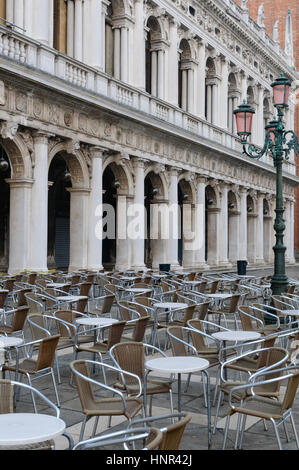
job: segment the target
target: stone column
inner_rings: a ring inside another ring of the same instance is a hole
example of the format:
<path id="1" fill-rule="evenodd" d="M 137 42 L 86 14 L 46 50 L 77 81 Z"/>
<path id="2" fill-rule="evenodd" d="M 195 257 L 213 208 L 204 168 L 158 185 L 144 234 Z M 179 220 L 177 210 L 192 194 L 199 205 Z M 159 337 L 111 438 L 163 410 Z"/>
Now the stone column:
<path id="1" fill-rule="evenodd" d="M 135 0 L 135 16 L 134 39 L 134 58 L 133 63 L 134 69 L 133 82 L 134 86 L 143 90 L 145 89 L 145 40 L 144 19 L 143 21 L 144 13 L 144 0 Z"/>
<path id="2" fill-rule="evenodd" d="M 188 69 L 188 92 L 187 105 L 187 109 L 189 113 L 194 113 L 194 72 L 193 68 L 189 68 L 191 69 Z"/>
<path id="3" fill-rule="evenodd" d="M 82 55 L 83 49 L 82 51 L 83 39 L 82 18 L 82 0 L 74 0 L 75 4 L 74 19 L 74 58 L 79 61 L 82 61 Z"/>
<path id="4" fill-rule="evenodd" d="M 199 46 L 198 51 L 198 55 L 197 78 L 197 114 L 203 119 L 205 119 L 205 111 L 206 89 L 206 43 L 202 42 Z"/>
<path id="5" fill-rule="evenodd" d="M 168 253 L 168 260 L 171 265 L 171 269 L 175 269 L 179 267 L 178 256 L 178 239 L 179 235 L 178 230 L 179 226 L 179 222 L 178 189 L 178 179 L 179 169 L 171 168 L 168 173 L 170 182 L 169 183 L 169 211 L 170 215 L 169 222 L 169 230 Z"/>
<path id="6" fill-rule="evenodd" d="M 222 69 L 221 84 L 220 105 L 220 121 L 219 123 L 222 128 L 227 129 L 228 129 L 228 108 L 227 110 L 228 103 L 228 61 L 225 57 L 222 60 Z"/>
<path id="7" fill-rule="evenodd" d="M 170 21 L 169 38 L 170 45 L 169 48 L 169 78 L 167 94 L 168 101 L 173 105 L 178 106 L 178 45 L 178 28 L 179 24 L 173 17 Z"/>
<path id="8" fill-rule="evenodd" d="M 99 52 L 101 55 L 101 67 L 100 65 L 101 70 L 105 71 L 106 69 L 106 19 L 107 9 L 110 3 L 108 0 L 102 0 L 101 19 L 101 46 L 102 44 L 101 51 Z"/>
<path id="9" fill-rule="evenodd" d="M 158 67 L 157 56 L 157 51 L 153 50 L 152 49 L 151 56 L 151 93 L 153 96 L 157 96 L 157 78 L 158 80 L 157 71 Z"/>
<path id="10" fill-rule="evenodd" d="M 87 50 L 86 50 L 88 59 L 87 62 L 91 66 L 99 68 L 103 70 L 104 68 L 104 63 L 102 59 L 105 46 L 105 41 L 103 44 L 103 27 L 105 32 L 105 22 L 103 22 L 102 13 L 102 0 L 90 0 L 89 5 L 87 12 L 87 17 L 88 21 L 84 33 L 85 42 Z M 84 4 L 84 9 L 88 3 L 85 1 Z"/>
<path id="11" fill-rule="evenodd" d="M 221 235 L 219 238 L 219 263 L 222 265 L 228 265 L 228 188 L 226 184 L 222 184 L 221 189 L 222 194 L 221 196 L 220 219 Z"/>
<path id="12" fill-rule="evenodd" d="M 219 86 L 218 81 L 217 79 L 217 83 L 213 84 L 212 89 L 212 124 L 219 125 L 219 111 L 220 113 L 219 106 L 219 98 L 218 100 L 219 94 Z"/>
<path id="13" fill-rule="evenodd" d="M 10 0 L 11 4 L 13 1 L 14 7 L 14 24 L 20 27 L 20 28 L 24 28 L 24 0 Z M 23 31 L 18 31 L 21 32 Z"/>
<path id="14" fill-rule="evenodd" d="M 243 72 L 241 72 L 241 101 L 243 102 L 244 98 L 247 102 L 247 75 Z"/>
<path id="15" fill-rule="evenodd" d="M 36 40 L 51 47 L 53 46 L 53 24 L 54 18 L 53 9 L 54 7 L 53 0 L 45 0 L 42 2 L 39 0 L 34 0 L 33 5 L 33 11 L 31 11 L 32 17 L 33 17 L 32 22 L 32 37 Z"/>
<path id="16" fill-rule="evenodd" d="M 128 28 L 125 26 L 123 26 L 120 31 L 121 31 L 121 61 L 120 59 L 121 65 L 121 72 L 120 79 L 125 82 L 129 81 L 128 80 Z"/>
<path id="17" fill-rule="evenodd" d="M 26 35 L 31 37 L 32 36 L 33 22 L 32 20 L 33 2 L 32 0 L 24 0 L 24 25 L 25 33 Z"/>
<path id="18" fill-rule="evenodd" d="M 290 224 L 291 226 L 290 213 L 290 201 L 287 199 L 285 199 L 284 208 L 285 208 L 284 215 L 285 226 L 284 239 L 284 245 L 286 246 L 286 250 L 285 255 L 286 262 L 290 262 L 291 242 L 291 229 Z"/>
<path id="19" fill-rule="evenodd" d="M 197 177 L 197 183 L 195 215 L 195 231 L 198 238 L 198 248 L 195 252 L 195 264 L 197 268 L 202 268 L 206 267 L 205 252 L 205 213 L 206 209 L 205 204 L 205 199 L 206 179 L 203 177 Z"/>
<path id="20" fill-rule="evenodd" d="M 184 69 L 183 71 L 182 69 L 182 95 L 181 106 L 184 111 L 187 111 L 188 105 L 188 92 L 187 94 L 188 86 L 188 70 Z"/>
<path id="21" fill-rule="evenodd" d="M 164 51 L 165 50 L 162 49 L 158 50 L 158 73 L 157 94 L 158 98 L 163 99 L 164 99 L 164 72 L 165 74 L 164 67 Z"/>
<path id="22" fill-rule="evenodd" d="M 207 85 L 206 102 L 206 117 L 207 121 L 211 123 L 212 121 L 212 85 L 210 84 Z"/>
<path id="23" fill-rule="evenodd" d="M 99 225 L 102 221 L 102 212 L 101 208 L 102 204 L 102 178 L 103 169 L 102 171 L 103 161 L 103 153 L 105 149 L 98 147 L 91 147 L 90 154 L 92 161 L 92 166 L 91 189 L 89 197 L 89 212 L 88 235 L 87 268 L 91 270 L 102 270 L 102 231 Z"/>
<path id="24" fill-rule="evenodd" d="M 120 80 L 121 74 L 121 68 L 120 64 L 121 60 L 121 35 L 120 28 L 115 26 L 114 31 L 114 77 L 119 80 Z"/>
<path id="25" fill-rule="evenodd" d="M 183 229 L 182 252 L 182 263 L 184 268 L 188 269 L 192 269 L 195 263 L 196 241 L 196 236 L 197 234 L 195 230 L 194 223 L 195 209 L 194 205 L 187 201 L 182 204 L 183 218 Z"/>
<path id="26" fill-rule="evenodd" d="M 133 263 L 134 269 L 138 269 L 140 270 L 145 268 L 144 259 L 145 233 L 145 217 L 144 194 L 145 166 L 145 160 L 139 158 L 134 160 L 133 164 L 135 176 L 135 187 L 133 203 L 130 210 L 130 215 L 135 220 L 134 224 L 130 223 L 131 228 L 134 228 L 128 234 L 131 240 L 133 259 Z"/>
<path id="27" fill-rule="evenodd" d="M 13 274 L 24 271 L 24 269 L 29 268 L 30 243 L 31 233 L 30 234 L 31 226 L 30 214 L 31 194 L 33 181 L 27 180 L 10 179 L 5 181 L 10 184 L 10 204 L 9 227 L 9 264 L 8 273 Z"/>
<path id="28" fill-rule="evenodd" d="M 87 236 L 90 209 L 89 204 L 90 189 L 84 188 L 69 188 L 70 196 L 70 253 L 69 272 L 71 272 L 80 269 L 87 269 L 87 260 L 88 234 Z"/>
<path id="29" fill-rule="evenodd" d="M 31 270 L 36 271 L 47 271 L 47 250 L 48 228 L 48 139 L 48 135 L 38 131 L 33 135 L 34 147 L 34 159 L 35 163 L 34 170 L 34 182 L 32 187 L 31 208 L 31 223 L 30 240 L 31 244 L 29 265 Z"/>
<path id="30" fill-rule="evenodd" d="M 130 205 L 130 198 L 127 194 L 117 193 L 117 219 L 116 226 L 117 230 L 116 237 L 116 260 L 115 269 L 121 271 L 125 271 L 131 267 L 131 251 L 134 255 L 135 245 L 135 241 L 130 239 L 130 236 L 128 228 L 129 217 L 127 217 L 127 213 L 134 209 Z M 129 204 L 129 211 L 126 210 Z"/>
<path id="31" fill-rule="evenodd" d="M 67 3 L 67 54 L 72 57 L 74 56 L 74 5 L 74 1 L 72 0 L 68 0 Z"/>
<path id="32" fill-rule="evenodd" d="M 257 213 L 258 211 L 257 218 L 257 223 L 256 244 L 256 262 L 260 264 L 264 264 L 264 215 L 263 210 L 264 212 L 264 205 L 263 207 L 265 194 L 261 193 L 262 194 L 258 194 Z"/>
<path id="33" fill-rule="evenodd" d="M 218 265 L 219 261 L 219 257 L 220 251 L 219 252 L 220 232 L 220 209 L 216 207 L 208 208 L 208 220 L 207 225 L 208 223 L 207 231 L 208 235 L 207 246 L 208 250 L 207 259 L 207 265 Z"/>
<path id="34" fill-rule="evenodd" d="M 239 252 L 240 260 L 247 260 L 247 189 L 245 188 L 240 188 L 240 223 L 240 241 Z"/>
<path id="35" fill-rule="evenodd" d="M 230 210 L 228 217 L 228 258 L 230 263 L 236 263 L 237 259 L 241 259 L 239 254 L 240 246 L 240 212 L 236 210 Z"/>

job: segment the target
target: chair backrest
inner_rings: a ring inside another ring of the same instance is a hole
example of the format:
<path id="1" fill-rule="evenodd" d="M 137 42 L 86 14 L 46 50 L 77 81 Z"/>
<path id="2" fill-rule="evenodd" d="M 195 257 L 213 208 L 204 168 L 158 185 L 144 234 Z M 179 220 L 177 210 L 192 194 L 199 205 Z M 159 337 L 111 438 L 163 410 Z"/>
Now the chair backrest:
<path id="1" fill-rule="evenodd" d="M 121 341 L 121 337 L 123 333 L 124 328 L 127 322 L 123 321 L 118 321 L 120 322 L 114 323 L 109 327 L 109 333 L 107 341 L 107 346 L 109 350 L 112 346 L 113 346 Z"/>
<path id="2" fill-rule="evenodd" d="M 27 306 L 28 304 L 26 299 L 25 294 L 30 292 L 33 290 L 30 288 L 23 288 L 18 291 L 18 295 L 17 306 L 19 307 L 23 306 Z"/>
<path id="3" fill-rule="evenodd" d="M 84 282 L 80 284 L 80 296 L 88 296 L 91 288 L 92 284 L 91 282 Z"/>
<path id="4" fill-rule="evenodd" d="M 266 367 L 273 365 L 280 362 L 285 358 L 286 361 L 287 357 L 287 352 L 284 348 L 272 347 L 266 352 L 266 356 L 263 356 L 262 361 L 263 359 L 262 366 L 264 366 L 264 361 Z M 281 381 L 277 381 L 271 383 L 267 385 L 266 392 L 269 393 L 278 394 L 281 386 Z M 272 379 L 281 376 L 283 372 L 278 368 L 282 367 L 280 363 L 276 368 L 280 372 L 275 372 L 275 366 L 272 373 L 268 375 L 268 379 Z"/>
<path id="5" fill-rule="evenodd" d="M 251 315 L 251 308 L 248 306 L 242 305 L 242 306 L 238 308 L 238 312 L 241 322 L 242 329 L 245 331 L 254 331 L 255 329 L 254 327 L 252 318 L 245 314 L 247 314 Z"/>
<path id="6" fill-rule="evenodd" d="M 0 405 L 0 414 L 13 413 L 14 411 L 14 388 L 10 381 L 4 379 L 0 379 L 0 398 L 1 396 Z"/>
<path id="7" fill-rule="evenodd" d="M 115 301 L 115 295 L 113 294 L 109 294 L 104 297 L 102 306 L 101 310 L 101 314 L 108 313 L 112 312 L 111 311 L 112 306 Z"/>
<path id="8" fill-rule="evenodd" d="M 75 334 L 75 324 L 73 327 L 69 325 L 64 325 L 63 322 L 64 321 L 70 324 L 74 324 L 75 323 L 75 319 L 79 317 L 77 313 L 70 310 L 60 311 L 59 310 L 54 313 L 54 317 L 63 321 L 58 321 L 56 322 L 57 330 L 61 338 L 69 338 L 71 333 L 71 335 Z"/>
<path id="9" fill-rule="evenodd" d="M 71 281 L 71 283 L 73 286 L 79 283 L 81 278 L 81 275 L 79 274 L 72 274 Z"/>
<path id="10" fill-rule="evenodd" d="M 187 326 L 187 322 L 193 318 L 194 312 L 197 306 L 196 304 L 192 304 L 187 307 L 186 306 L 185 313 L 184 317 L 182 321 L 183 321 L 183 326 Z"/>
<path id="11" fill-rule="evenodd" d="M 8 293 L 9 293 L 9 290 L 7 289 L 3 290 L 1 290 L 0 295 L 0 309 L 3 309 L 5 306 L 6 301 Z"/>
<path id="12" fill-rule="evenodd" d="M 163 436 L 160 430 L 156 428 L 150 428 L 148 438 L 147 436 L 145 447 L 146 450 L 156 450 L 160 449 L 161 441 L 162 443 Z"/>
<path id="13" fill-rule="evenodd" d="M 132 373 L 138 376 L 142 381 L 144 377 L 145 364 L 144 351 L 144 347 L 143 343 L 139 342 L 123 342 L 115 345 L 113 349 L 113 356 L 121 369 Z M 133 377 L 127 376 L 125 378 L 127 386 L 128 385 L 137 383 L 137 380 Z"/>
<path id="14" fill-rule="evenodd" d="M 81 405 L 83 411 L 89 410 L 94 401 L 94 394 L 93 389 L 91 383 L 75 373 L 73 373 L 74 380 L 76 385 Z M 88 364 L 83 360 L 75 360 L 70 365 L 72 371 L 74 370 L 90 379 L 90 374 Z"/>
<path id="15" fill-rule="evenodd" d="M 198 320 L 204 320 L 206 316 L 209 309 L 209 307 L 211 303 L 209 300 L 198 305 L 196 309 L 197 317 Z"/>
<path id="16" fill-rule="evenodd" d="M 37 273 L 30 273 L 28 276 L 28 282 L 30 285 L 34 285 L 37 277 Z"/>
<path id="17" fill-rule="evenodd" d="M 60 336 L 61 335 L 53 335 L 55 336 L 50 336 L 41 340 L 41 342 L 39 346 L 39 351 L 37 360 L 36 365 L 36 372 L 45 368 L 52 367 L 53 362 L 55 355 L 56 349 Z"/>
<path id="18" fill-rule="evenodd" d="M 294 293 L 296 287 L 295 283 L 294 285 L 290 285 L 288 288 L 287 293 L 292 294 Z"/>
<path id="19" fill-rule="evenodd" d="M 219 281 L 220 280 L 216 280 L 212 282 L 211 285 L 210 289 L 210 293 L 214 293 L 212 294 L 216 293 L 217 289 L 218 289 Z"/>
<path id="20" fill-rule="evenodd" d="M 14 332 L 23 330 L 27 316 L 29 311 L 29 307 L 27 306 L 23 307 L 21 307 L 17 309 L 14 313 L 14 316 L 11 328 L 11 332 Z"/>
<path id="21" fill-rule="evenodd" d="M 129 321 L 135 318 L 136 318 L 136 314 L 133 313 L 137 311 L 132 305 L 131 302 L 127 301 L 122 301 L 117 304 L 118 306 L 119 313 L 123 321 Z"/>
<path id="22" fill-rule="evenodd" d="M 31 333 L 31 336 L 33 341 L 48 337 L 49 336 L 46 330 L 47 330 L 47 326 L 45 321 L 45 317 L 41 314 L 35 313 L 37 314 L 29 314 L 29 316 L 27 316 L 27 319 Z"/>
<path id="23" fill-rule="evenodd" d="M 196 272 L 191 272 L 188 276 L 188 280 L 190 281 L 194 281 L 196 274 Z"/>
<path id="24" fill-rule="evenodd" d="M 201 334 L 202 328 L 202 324 L 200 320 L 196 319 L 192 320 L 187 324 L 189 325 L 193 328 L 194 328 L 199 331 L 191 331 L 190 334 L 193 346 L 198 350 L 202 350 L 207 349 L 207 347 L 204 334 Z"/>
<path id="25" fill-rule="evenodd" d="M 230 297 L 229 308 L 228 306 L 229 313 L 235 313 L 237 311 L 237 307 L 241 296 L 241 294 L 234 294 L 236 295 L 232 295 L 231 299 Z"/>
<path id="26" fill-rule="evenodd" d="M 207 286 L 207 281 L 202 281 L 201 284 L 198 285 L 197 290 L 198 292 L 202 293 L 206 292 Z"/>
<path id="27" fill-rule="evenodd" d="M 184 335 L 184 331 L 183 327 L 179 326 L 172 326 L 167 328 L 167 330 L 170 334 L 169 336 L 172 350 L 173 356 L 187 356 L 188 352 L 186 346 L 180 341 L 185 341 Z M 178 338 L 178 340 L 175 339 Z"/>
<path id="28" fill-rule="evenodd" d="M 4 289 L 9 291 L 9 292 L 13 291 L 14 285 L 14 284 L 16 280 L 15 278 L 9 278 L 4 281 L 3 287 Z"/>
<path id="29" fill-rule="evenodd" d="M 288 380 L 282 404 L 281 412 L 283 413 L 284 411 L 292 408 L 293 407 L 294 399 L 295 399 L 299 383 L 299 372 L 296 372 Z"/>
<path id="30" fill-rule="evenodd" d="M 149 316 L 142 316 L 136 321 L 135 326 L 132 337 L 133 341 L 138 342 L 143 342 L 146 329 L 148 323 L 150 318 Z"/>
<path id="31" fill-rule="evenodd" d="M 181 441 L 182 440 L 183 434 L 187 425 L 191 420 L 191 415 L 186 413 L 186 416 L 181 419 L 177 422 L 166 427 L 166 431 L 163 432 L 163 438 L 161 444 L 160 442 L 159 450 L 179 450 Z"/>

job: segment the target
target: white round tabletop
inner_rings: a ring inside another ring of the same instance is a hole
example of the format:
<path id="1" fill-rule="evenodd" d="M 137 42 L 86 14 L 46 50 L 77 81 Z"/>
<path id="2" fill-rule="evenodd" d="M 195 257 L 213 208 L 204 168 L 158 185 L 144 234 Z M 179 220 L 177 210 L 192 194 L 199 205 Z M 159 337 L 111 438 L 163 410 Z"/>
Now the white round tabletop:
<path id="1" fill-rule="evenodd" d="M 187 308 L 188 306 L 188 304 L 187 303 L 173 302 L 161 302 L 159 303 L 155 303 L 154 306 L 156 308 L 172 309 L 177 308 Z"/>
<path id="2" fill-rule="evenodd" d="M 16 445 L 27 444 L 45 441 L 46 440 L 51 439 L 62 434 L 66 427 L 65 422 L 59 418 L 50 415 L 30 413 L 11 413 L 7 414 L 0 414 L 0 445 Z"/>
<path id="3" fill-rule="evenodd" d="M 60 301 L 72 302 L 76 302 L 80 300 L 87 299 L 87 297 L 85 296 L 77 296 L 68 295 L 64 296 L 61 296 L 57 297 L 57 300 Z"/>
<path id="4" fill-rule="evenodd" d="M 67 283 L 54 283 L 56 282 L 47 284 L 47 287 L 50 288 L 60 288 L 71 284 Z"/>
<path id="5" fill-rule="evenodd" d="M 224 299 L 228 298 L 232 296 L 232 294 L 228 294 L 220 293 L 208 294 L 204 293 L 201 295 L 204 295 L 206 297 L 216 298 L 220 299 Z"/>
<path id="6" fill-rule="evenodd" d="M 229 331 L 223 331 L 217 332 L 212 334 L 213 337 L 219 340 L 226 341 L 231 341 L 238 342 L 254 340 L 260 338 L 261 334 L 257 332 L 240 330 L 233 330 Z"/>
<path id="7" fill-rule="evenodd" d="M 152 291 L 152 289 L 148 288 L 132 288 L 134 287 L 125 289 L 125 291 L 135 293 L 147 293 Z"/>
<path id="8" fill-rule="evenodd" d="M 82 325 L 102 326 L 108 326 L 114 323 L 116 323 L 119 321 L 116 319 L 109 318 L 89 317 L 84 317 L 76 319 L 76 323 Z"/>
<path id="9" fill-rule="evenodd" d="M 198 280 L 197 281 L 193 280 L 195 281 L 186 280 L 181 281 L 185 284 L 190 284 L 197 285 L 202 283 L 202 281 Z"/>
<path id="10" fill-rule="evenodd" d="M 208 360 L 192 356 L 175 356 L 171 357 L 161 357 L 148 360 L 145 364 L 146 369 L 154 371 L 174 373 L 189 373 L 198 371 L 203 370 L 209 367 L 209 362 Z"/>
<path id="11" fill-rule="evenodd" d="M 284 310 L 281 312 L 285 315 L 290 316 L 299 316 L 299 310 L 297 309 L 286 309 L 288 310 Z"/>
<path id="12" fill-rule="evenodd" d="M 136 279 L 138 279 L 138 277 L 136 276 L 121 276 L 120 279 L 123 280 L 132 281 Z"/>
<path id="13" fill-rule="evenodd" d="M 23 339 L 19 337 L 9 336 L 0 336 L 0 348 L 10 347 L 17 346 L 23 343 Z"/>

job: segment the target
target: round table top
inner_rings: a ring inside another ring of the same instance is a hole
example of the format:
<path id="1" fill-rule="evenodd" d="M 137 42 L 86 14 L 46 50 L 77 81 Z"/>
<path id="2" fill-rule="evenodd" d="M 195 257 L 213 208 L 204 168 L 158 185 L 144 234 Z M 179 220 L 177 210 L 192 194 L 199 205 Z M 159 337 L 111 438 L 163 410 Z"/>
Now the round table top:
<path id="1" fill-rule="evenodd" d="M 47 286 L 49 288 L 60 288 L 71 284 L 69 283 L 58 283 L 52 282 L 54 283 L 48 283 Z"/>
<path id="2" fill-rule="evenodd" d="M 161 302 L 159 303 L 155 303 L 154 306 L 156 308 L 172 309 L 175 308 L 187 308 L 188 306 L 188 304 L 187 303 L 173 302 Z"/>
<path id="3" fill-rule="evenodd" d="M 121 281 L 122 280 L 132 281 L 134 280 L 139 278 L 136 276 L 120 276 Z"/>
<path id="4" fill-rule="evenodd" d="M 66 427 L 65 422 L 59 418 L 50 415 L 30 413 L 9 413 L 9 414 L 0 414 L 0 445 L 16 445 L 27 444 L 45 441 L 46 440 L 51 439 L 62 434 Z"/>
<path id="5" fill-rule="evenodd" d="M 209 367 L 209 361 L 205 359 L 192 356 L 174 356 L 172 357 L 161 357 L 148 360 L 145 364 L 146 369 L 154 371 L 166 372 L 173 373 L 189 373 L 198 371 L 203 370 Z"/>
<path id="6" fill-rule="evenodd" d="M 234 330 L 229 331 L 223 331 L 217 332 L 212 334 L 213 337 L 219 340 L 226 341 L 233 341 L 237 342 L 253 340 L 257 339 L 261 337 L 261 334 L 257 332 L 252 331 L 236 330 Z"/>
<path id="7" fill-rule="evenodd" d="M 143 293 L 141 292 L 145 293 L 150 292 L 153 290 L 150 288 L 137 288 L 131 287 L 133 288 L 129 288 L 125 289 L 125 291 L 135 293 Z"/>
<path id="8" fill-rule="evenodd" d="M 76 302 L 80 300 L 86 299 L 89 297 L 85 296 L 77 296 L 68 295 L 64 296 L 61 296 L 57 297 L 57 300 L 60 301 L 72 302 Z"/>
<path id="9" fill-rule="evenodd" d="M 211 297 L 215 298 L 224 299 L 231 297 L 233 294 L 226 293 L 228 294 L 220 293 L 205 293 L 201 294 L 204 295 L 206 297 Z"/>
<path id="10" fill-rule="evenodd" d="M 23 339 L 19 337 L 9 336 L 0 336 L 0 348 L 3 347 L 10 347 L 17 346 L 23 343 Z"/>
<path id="11" fill-rule="evenodd" d="M 203 282 L 199 280 L 192 280 L 194 281 L 186 280 L 181 281 L 185 284 L 191 284 L 195 285 L 200 284 Z"/>
<path id="12" fill-rule="evenodd" d="M 283 310 L 282 313 L 286 315 L 293 316 L 299 316 L 299 310 L 297 309 L 286 309 L 288 310 Z"/>
<path id="13" fill-rule="evenodd" d="M 120 320 L 118 320 L 110 318 L 89 317 L 83 317 L 75 320 L 77 324 L 84 325 L 103 326 L 108 326 L 114 323 L 116 323 Z"/>

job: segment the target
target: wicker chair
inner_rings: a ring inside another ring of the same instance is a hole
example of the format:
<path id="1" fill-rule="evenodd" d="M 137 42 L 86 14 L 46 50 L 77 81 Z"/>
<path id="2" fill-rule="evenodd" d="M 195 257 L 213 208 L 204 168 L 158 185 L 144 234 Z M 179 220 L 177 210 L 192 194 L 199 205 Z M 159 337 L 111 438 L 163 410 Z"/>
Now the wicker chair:
<path id="1" fill-rule="evenodd" d="M 217 406 L 214 423 L 214 428 L 213 432 L 215 433 L 216 429 L 220 406 L 223 396 L 228 396 L 233 388 L 237 386 L 242 385 L 247 382 L 227 380 L 224 376 L 224 370 L 228 368 L 232 369 L 231 365 L 235 362 L 239 362 L 246 357 L 255 356 L 257 352 L 255 349 L 229 359 L 221 364 L 221 383 L 219 387 L 218 401 Z M 254 375 L 258 374 L 259 371 L 268 370 L 272 369 L 272 375 L 273 377 L 280 373 L 276 371 L 287 361 L 289 354 L 284 348 L 270 347 L 272 348 L 264 348 L 259 350 L 261 369 L 256 370 Z M 280 391 L 279 382 L 275 382 L 273 386 L 266 387 L 266 385 L 255 390 L 255 393 L 264 397 L 278 398 Z M 235 393 L 234 398 L 240 401 L 244 399 L 247 395 Z M 250 376 L 250 372 L 248 371 L 246 376 Z"/>
<path id="2" fill-rule="evenodd" d="M 52 365 L 54 360 L 57 345 L 59 339 L 59 335 L 55 335 L 37 341 L 21 344 L 18 349 L 32 345 L 39 345 L 37 357 L 36 359 L 26 358 L 21 361 L 17 360 L 15 365 L 7 364 L 3 366 L 3 372 L 7 371 L 11 371 L 26 375 L 29 385 L 32 386 L 32 381 L 47 375 L 51 375 L 58 407 L 60 403 L 54 374 Z M 33 403 L 35 412 L 37 412 L 34 396 L 32 396 Z"/>
<path id="3" fill-rule="evenodd" d="M 139 397 L 141 394 L 141 383 L 138 377 L 134 376 L 134 380 L 137 381 L 138 389 L 135 397 L 129 397 L 125 398 L 124 394 L 120 390 L 95 380 L 90 377 L 89 366 L 99 366 L 103 369 L 107 369 L 107 371 L 120 371 L 114 367 L 103 363 L 87 360 L 77 360 L 70 363 L 70 366 L 78 392 L 81 405 L 84 415 L 84 419 L 82 423 L 79 440 L 82 441 L 87 421 L 92 417 L 96 417 L 93 430 L 92 436 L 95 435 L 99 417 L 102 416 L 124 416 L 129 420 L 136 416 L 142 408 L 142 401 Z M 94 390 L 94 386 L 99 387 L 103 390 L 112 392 L 113 396 L 101 398 L 95 396 Z M 123 370 L 124 375 L 132 377 L 134 375 Z"/>
<path id="4" fill-rule="evenodd" d="M 73 448 L 73 450 L 80 450 L 97 449 L 102 446 L 104 447 L 113 446 L 113 450 L 118 448 L 115 446 L 121 445 L 126 450 L 131 450 L 128 445 L 134 445 L 134 450 L 158 450 L 163 437 L 162 433 L 159 429 L 151 427 L 153 428 L 142 428 L 128 429 L 104 435 L 105 436 L 99 436 L 77 443 Z M 138 447 L 139 441 L 142 441 L 142 448 Z"/>
<path id="5" fill-rule="evenodd" d="M 176 413 L 174 414 L 163 415 L 138 419 L 134 418 L 129 425 L 129 429 L 134 429 L 134 426 L 148 425 L 154 422 L 171 420 L 172 424 L 163 424 L 162 428 L 160 424 L 159 428 L 162 433 L 163 437 L 158 449 L 159 451 L 170 450 L 179 450 L 184 431 L 187 425 L 191 420 L 191 415 L 187 413 Z M 177 422 L 173 422 L 175 418 L 179 418 Z"/>
<path id="6" fill-rule="evenodd" d="M 241 296 L 241 294 L 235 294 L 230 297 L 230 298 L 226 307 L 224 307 L 220 310 L 209 310 L 208 313 L 210 315 L 218 316 L 219 325 L 221 321 L 221 318 L 224 318 L 226 326 L 227 326 L 227 317 L 232 316 L 234 316 L 236 329 L 237 329 L 237 310 L 238 306 Z"/>
<path id="7" fill-rule="evenodd" d="M 299 383 L 299 375 L 298 366 L 292 366 L 275 370 L 276 374 L 273 378 L 273 371 L 263 371 L 251 378 L 250 382 L 232 388 L 229 394 L 229 402 L 230 408 L 227 415 L 223 443 L 223 449 L 225 449 L 228 434 L 230 419 L 232 415 L 237 413 L 239 417 L 243 417 L 243 422 L 241 428 L 241 435 L 238 443 L 238 435 L 240 431 L 240 427 L 237 428 L 236 442 L 241 450 L 247 416 L 251 416 L 271 422 L 274 428 L 275 434 L 278 444 L 279 450 L 282 450 L 281 440 L 278 431 L 278 427 L 283 423 L 288 443 L 289 441 L 289 435 L 285 423 L 287 419 L 290 419 L 296 441 L 297 449 L 299 449 L 299 442 L 292 412 L 294 401 Z M 259 395 L 258 390 L 262 388 L 279 388 L 282 381 L 287 381 L 283 395 L 281 399 L 264 397 Z M 250 391 L 249 396 L 237 404 L 232 402 L 235 396 L 245 395 Z"/>
<path id="8" fill-rule="evenodd" d="M 161 354 L 166 358 L 166 354 L 154 346 L 138 342 L 127 342 L 125 343 L 120 343 L 115 345 L 111 348 L 109 353 L 116 366 L 120 369 L 130 372 L 138 376 L 141 382 L 143 388 L 144 383 L 145 365 L 145 354 L 146 350 L 152 350 Z M 147 395 L 151 396 L 150 409 L 152 406 L 152 396 L 163 393 L 168 393 L 170 398 L 170 403 L 171 413 L 173 413 L 172 384 L 172 380 L 153 379 L 149 377 L 147 379 Z M 130 377 L 125 380 L 123 376 L 119 373 L 119 380 L 113 385 L 121 390 L 125 390 L 128 395 L 136 395 L 138 389 L 136 381 L 137 380 Z"/>
<path id="9" fill-rule="evenodd" d="M 127 335 L 123 334 L 121 338 L 121 342 L 130 342 L 128 341 L 137 342 L 143 342 L 147 326 L 150 319 L 150 317 L 148 316 L 142 316 L 136 320 L 130 321 L 132 322 L 126 322 L 130 329 L 132 324 L 133 326 L 134 324 L 133 330 L 131 335 Z M 125 332 L 126 328 L 124 331 Z"/>
<path id="10" fill-rule="evenodd" d="M 0 334 L 7 335 L 18 335 L 22 336 L 23 339 L 24 337 L 24 327 L 29 310 L 29 307 L 25 306 L 26 307 L 21 307 L 16 309 L 10 310 L 5 313 L 6 317 L 7 320 L 10 315 L 13 315 L 13 318 L 10 324 L 1 325 L 0 328 Z"/>
<path id="11" fill-rule="evenodd" d="M 92 353 L 95 361 L 96 355 L 99 355 L 100 359 L 100 362 L 103 362 L 103 356 L 107 355 L 114 344 L 120 343 L 121 339 L 126 323 L 125 321 L 120 321 L 110 325 L 107 329 L 109 330 L 108 336 L 107 340 L 100 341 L 96 341 L 91 345 L 86 345 L 79 340 L 81 335 L 77 333 L 75 339 L 75 360 L 77 360 L 79 352 L 85 352 Z M 84 330 L 83 334 L 89 333 L 96 330 L 93 328 Z M 105 384 L 106 382 L 105 369 L 103 368 L 102 370 L 104 378 Z"/>

